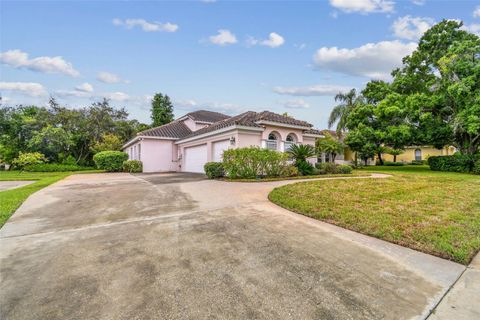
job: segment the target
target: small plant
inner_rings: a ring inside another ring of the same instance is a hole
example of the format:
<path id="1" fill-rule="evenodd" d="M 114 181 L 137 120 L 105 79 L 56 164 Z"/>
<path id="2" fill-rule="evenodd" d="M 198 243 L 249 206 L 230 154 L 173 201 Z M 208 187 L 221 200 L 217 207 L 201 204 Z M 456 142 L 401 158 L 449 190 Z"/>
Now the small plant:
<path id="1" fill-rule="evenodd" d="M 143 171 L 143 165 L 141 161 L 137 160 L 127 160 L 123 162 L 123 170 L 124 172 L 135 173 L 139 173 Z"/>
<path id="2" fill-rule="evenodd" d="M 337 167 L 338 173 L 343 174 L 351 174 L 353 169 L 352 168 L 352 167 L 348 165 L 342 164 Z"/>
<path id="3" fill-rule="evenodd" d="M 93 159 L 97 168 L 103 170 L 110 172 L 117 172 L 122 171 L 123 167 L 123 162 L 127 160 L 129 156 L 125 152 L 117 151 L 103 151 L 94 155 Z"/>
<path id="4" fill-rule="evenodd" d="M 21 152 L 20 152 L 18 157 L 17 158 L 13 160 L 13 166 L 18 169 L 22 169 L 27 166 L 45 163 L 47 160 L 44 155 L 38 152 L 25 153 Z"/>
<path id="5" fill-rule="evenodd" d="M 224 168 L 222 163 L 220 162 L 208 162 L 204 165 L 204 169 L 206 174 L 209 179 L 213 179 L 223 177 L 224 175 Z"/>
<path id="6" fill-rule="evenodd" d="M 422 165 L 426 164 L 426 161 L 424 160 L 412 160 L 410 164 L 413 165 Z"/>

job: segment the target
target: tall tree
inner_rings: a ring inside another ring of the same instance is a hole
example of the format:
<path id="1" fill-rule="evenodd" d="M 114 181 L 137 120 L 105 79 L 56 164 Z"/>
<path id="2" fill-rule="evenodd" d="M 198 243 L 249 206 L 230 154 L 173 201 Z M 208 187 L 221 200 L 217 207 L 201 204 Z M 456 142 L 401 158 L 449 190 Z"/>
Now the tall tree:
<path id="1" fill-rule="evenodd" d="M 173 106 L 168 95 L 163 95 L 160 93 L 156 93 L 152 100 L 151 114 L 152 124 L 154 127 L 163 125 L 173 121 L 174 117 L 173 112 Z"/>
<path id="2" fill-rule="evenodd" d="M 341 136 L 344 131 L 345 133 L 346 127 L 347 119 L 352 110 L 361 102 L 361 97 L 357 96 L 356 89 L 352 89 L 347 93 L 338 93 L 335 97 L 335 102 L 340 102 L 340 104 L 334 107 L 331 112 L 329 118 L 328 123 L 328 127 L 332 128 L 336 122 L 337 123 L 336 127 L 337 135 Z"/>
<path id="3" fill-rule="evenodd" d="M 411 55 L 404 58 L 403 67 L 393 72 L 394 80 L 391 86 L 399 97 L 396 102 L 398 107 L 406 111 L 406 117 L 405 122 L 411 124 L 414 144 L 430 144 L 440 148 L 448 144 L 454 144 L 462 153 L 471 154 L 479 151 L 480 141 L 480 38 L 474 34 L 462 30 L 462 23 L 450 20 L 444 20 L 425 32 L 420 41 L 418 47 Z"/>

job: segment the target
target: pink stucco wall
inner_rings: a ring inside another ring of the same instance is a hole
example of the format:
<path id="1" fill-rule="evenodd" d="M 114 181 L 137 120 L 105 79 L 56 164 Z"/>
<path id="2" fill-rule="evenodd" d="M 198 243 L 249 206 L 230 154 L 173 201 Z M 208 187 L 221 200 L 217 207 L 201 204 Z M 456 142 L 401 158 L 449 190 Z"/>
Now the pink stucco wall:
<path id="1" fill-rule="evenodd" d="M 143 139 L 133 144 L 124 150 L 129 156 L 129 160 L 141 160 L 143 164 L 143 172 L 162 172 L 177 171 L 178 165 L 176 161 L 177 147 L 172 140 L 163 140 L 143 138 Z M 137 150 L 137 154 L 132 154 L 132 150 Z M 141 149 L 139 156 L 138 154 L 139 144 Z"/>
<path id="2" fill-rule="evenodd" d="M 280 135 L 281 139 L 281 141 L 286 141 L 288 134 L 293 134 L 295 135 L 297 139 L 297 143 L 303 143 L 303 131 L 300 129 L 289 128 L 273 126 L 267 125 L 269 126 L 265 126 L 265 130 L 262 134 L 262 139 L 266 140 L 271 132 L 275 132 Z"/>
<path id="3" fill-rule="evenodd" d="M 189 118 L 187 118 L 187 119 L 183 121 L 186 126 L 189 127 L 190 130 L 195 131 L 205 127 L 209 125 L 206 124 L 198 123 Z"/>

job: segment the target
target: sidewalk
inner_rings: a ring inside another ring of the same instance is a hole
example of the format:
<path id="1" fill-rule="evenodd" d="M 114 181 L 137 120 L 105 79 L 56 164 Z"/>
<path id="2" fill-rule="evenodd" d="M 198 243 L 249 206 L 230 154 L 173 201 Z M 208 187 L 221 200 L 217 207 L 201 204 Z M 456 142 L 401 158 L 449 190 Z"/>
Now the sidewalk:
<path id="1" fill-rule="evenodd" d="M 461 320 L 480 319 L 480 253 L 478 253 L 471 263 L 443 299 L 428 319 L 431 320 L 445 320 L 450 319 Z"/>

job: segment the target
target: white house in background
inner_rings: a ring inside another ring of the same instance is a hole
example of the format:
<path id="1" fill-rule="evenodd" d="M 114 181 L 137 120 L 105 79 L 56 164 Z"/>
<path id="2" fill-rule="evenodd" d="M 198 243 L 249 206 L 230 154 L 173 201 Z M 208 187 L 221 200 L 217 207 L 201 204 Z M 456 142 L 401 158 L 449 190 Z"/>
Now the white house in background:
<path id="1" fill-rule="evenodd" d="M 323 136 L 320 131 L 313 129 L 310 123 L 267 111 L 259 112 L 250 111 L 231 117 L 220 113 L 203 110 L 199 110 L 185 115 L 168 124 L 138 133 L 136 137 L 127 142 L 122 148 L 129 155 L 129 159 L 143 161 L 143 172 L 170 172 L 175 171 L 204 173 L 203 167 L 206 162 L 215 161 L 222 162 L 222 154 L 225 149 L 255 146 L 281 151 L 286 151 L 291 144 L 306 144 L 315 145 L 315 139 Z M 311 158 L 310 162 L 316 162 L 316 158 Z"/>

